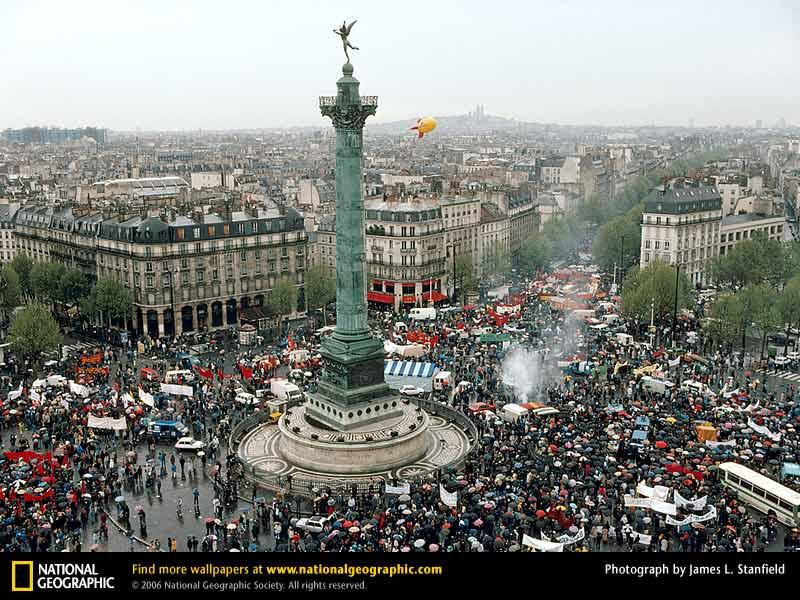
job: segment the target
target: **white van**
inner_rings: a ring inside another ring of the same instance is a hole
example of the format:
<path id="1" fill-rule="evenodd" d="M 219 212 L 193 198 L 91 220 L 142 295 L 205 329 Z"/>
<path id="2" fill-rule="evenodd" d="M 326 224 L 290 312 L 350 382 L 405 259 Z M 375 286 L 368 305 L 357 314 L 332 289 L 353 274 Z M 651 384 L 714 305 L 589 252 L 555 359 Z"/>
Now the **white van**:
<path id="1" fill-rule="evenodd" d="M 625 333 L 616 333 L 615 338 L 617 343 L 623 346 L 629 345 L 633 343 L 633 336 Z"/>
<path id="2" fill-rule="evenodd" d="M 440 371 L 434 376 L 433 381 L 433 388 L 438 391 L 442 390 L 450 386 L 452 381 L 452 373 L 448 371 Z"/>
<path id="3" fill-rule="evenodd" d="M 177 384 L 180 379 L 185 382 L 190 382 L 194 380 L 194 373 L 189 370 L 176 370 L 172 371 L 168 371 L 165 376 L 165 383 L 170 384 Z"/>
<path id="4" fill-rule="evenodd" d="M 432 307 L 415 307 L 410 310 L 410 317 L 415 320 L 436 320 L 436 309 Z"/>
<path id="5" fill-rule="evenodd" d="M 620 321 L 621 317 L 617 314 L 606 314 L 601 317 L 602 322 L 608 325 L 613 325 Z"/>

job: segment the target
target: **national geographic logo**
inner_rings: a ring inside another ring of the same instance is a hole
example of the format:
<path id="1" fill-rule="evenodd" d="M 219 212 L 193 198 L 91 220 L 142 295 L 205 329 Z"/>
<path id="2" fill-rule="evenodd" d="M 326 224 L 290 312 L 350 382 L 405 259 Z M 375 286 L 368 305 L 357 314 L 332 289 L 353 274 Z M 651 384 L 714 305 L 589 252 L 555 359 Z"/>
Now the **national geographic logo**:
<path id="1" fill-rule="evenodd" d="M 101 576 L 95 564 L 87 563 L 39 563 L 35 565 L 33 561 L 11 561 L 11 592 L 20 592 L 44 591 L 75 590 L 116 590 L 115 577 Z"/>
<path id="2" fill-rule="evenodd" d="M 11 592 L 29 592 L 33 591 L 34 568 L 33 561 L 12 561 L 11 566 Z"/>

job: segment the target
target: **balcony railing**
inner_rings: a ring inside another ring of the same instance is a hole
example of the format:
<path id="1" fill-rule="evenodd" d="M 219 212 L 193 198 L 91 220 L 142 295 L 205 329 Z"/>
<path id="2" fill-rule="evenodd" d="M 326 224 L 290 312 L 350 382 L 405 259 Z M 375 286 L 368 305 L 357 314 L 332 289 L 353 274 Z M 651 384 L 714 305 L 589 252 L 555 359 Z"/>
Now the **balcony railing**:
<path id="1" fill-rule="evenodd" d="M 331 106 L 335 106 L 337 103 L 337 96 L 319 96 L 319 107 Z M 360 96 L 360 102 L 362 106 L 377 106 L 378 102 L 378 96 Z"/>
<path id="2" fill-rule="evenodd" d="M 396 231 L 394 234 L 390 233 L 388 229 L 380 230 L 372 230 L 367 227 L 366 234 L 368 236 L 374 236 L 398 238 L 405 238 L 424 237 L 438 234 L 442 234 L 446 231 L 443 229 L 439 229 L 431 231 L 417 231 L 412 235 L 408 233 L 406 235 L 402 235 L 401 231 Z"/>

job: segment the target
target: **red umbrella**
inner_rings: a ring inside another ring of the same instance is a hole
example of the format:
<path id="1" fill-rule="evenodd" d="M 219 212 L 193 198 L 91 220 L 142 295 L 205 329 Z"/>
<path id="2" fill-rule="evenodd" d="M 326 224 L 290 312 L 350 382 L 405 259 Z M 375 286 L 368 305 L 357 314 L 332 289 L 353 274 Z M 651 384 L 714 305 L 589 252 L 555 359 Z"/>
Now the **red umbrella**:
<path id="1" fill-rule="evenodd" d="M 536 513 L 535 513 L 538 518 L 543 518 L 546 514 L 546 512 L 542 510 L 537 510 Z"/>
<path id="2" fill-rule="evenodd" d="M 665 441 L 659 440 L 660 441 L 656 441 L 655 446 L 656 448 L 663 449 L 668 447 L 667 443 Z"/>

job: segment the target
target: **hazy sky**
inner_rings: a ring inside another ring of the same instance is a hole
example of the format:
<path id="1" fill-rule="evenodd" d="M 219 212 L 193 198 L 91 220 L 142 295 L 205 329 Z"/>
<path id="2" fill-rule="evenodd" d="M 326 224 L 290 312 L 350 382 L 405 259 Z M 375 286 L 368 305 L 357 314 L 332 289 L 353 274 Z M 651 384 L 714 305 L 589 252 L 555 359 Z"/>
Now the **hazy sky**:
<path id="1" fill-rule="evenodd" d="M 105 126 L 114 129 L 225 129 L 327 124 L 318 112 L 317 95 L 333 95 L 344 57 L 339 40 L 332 31 L 344 19 L 358 18 L 350 40 L 362 50 L 350 52 L 363 95 L 380 95 L 377 122 L 427 115 L 464 114 L 483 102 L 488 113 L 531 121 L 570 124 L 636 125 L 647 123 L 684 125 L 693 117 L 696 125 L 753 124 L 757 118 L 772 126 L 781 117 L 800 125 L 800 2 L 793 0 L 657 0 L 552 2 L 537 0 L 414 0 L 322 1 L 304 0 L 216 1 L 138 0 L 72 1 L 0 0 L 0 128 L 30 125 Z"/>

